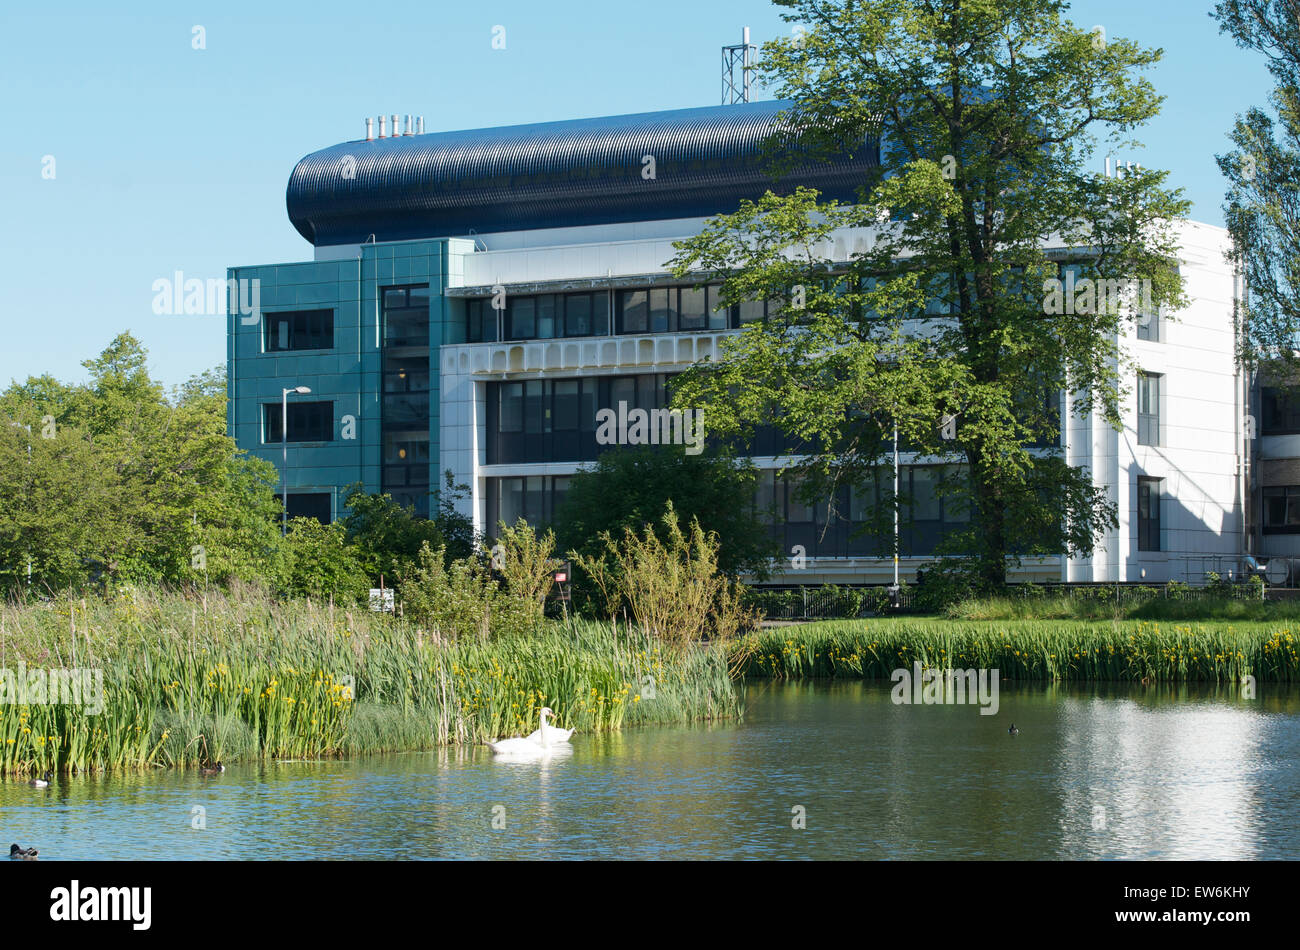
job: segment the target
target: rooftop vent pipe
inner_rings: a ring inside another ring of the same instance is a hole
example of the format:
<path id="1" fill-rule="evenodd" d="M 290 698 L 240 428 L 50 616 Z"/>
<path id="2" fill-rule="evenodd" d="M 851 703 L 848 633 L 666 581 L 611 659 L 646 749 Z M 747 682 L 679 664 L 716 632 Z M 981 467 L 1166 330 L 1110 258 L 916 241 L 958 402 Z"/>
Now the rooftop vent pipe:
<path id="1" fill-rule="evenodd" d="M 378 138 L 382 139 L 386 138 L 386 117 L 382 114 L 378 116 Z"/>
<path id="2" fill-rule="evenodd" d="M 374 137 L 373 130 L 373 118 L 368 117 L 365 119 L 366 129 L 366 134 L 365 141 L 373 141 Z"/>

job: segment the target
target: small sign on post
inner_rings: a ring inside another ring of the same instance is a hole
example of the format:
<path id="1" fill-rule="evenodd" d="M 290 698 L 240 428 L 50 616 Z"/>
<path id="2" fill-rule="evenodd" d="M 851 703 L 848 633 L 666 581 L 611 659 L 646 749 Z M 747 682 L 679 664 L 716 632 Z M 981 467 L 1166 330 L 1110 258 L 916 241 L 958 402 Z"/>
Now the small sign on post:
<path id="1" fill-rule="evenodd" d="M 395 605 L 394 590 L 386 588 L 370 588 L 369 593 L 369 609 L 373 612 L 380 612 L 395 613 Z"/>
<path id="2" fill-rule="evenodd" d="M 570 583 L 571 573 L 571 563 L 566 561 L 561 563 L 553 573 L 553 580 L 559 591 L 557 595 L 561 601 L 565 601 L 569 600 L 568 584 Z"/>

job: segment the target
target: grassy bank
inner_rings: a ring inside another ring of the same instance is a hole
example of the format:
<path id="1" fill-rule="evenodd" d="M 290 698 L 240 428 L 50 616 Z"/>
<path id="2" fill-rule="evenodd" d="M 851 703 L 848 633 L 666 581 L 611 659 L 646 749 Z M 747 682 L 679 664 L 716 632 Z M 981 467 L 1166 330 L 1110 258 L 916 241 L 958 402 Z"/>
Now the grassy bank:
<path id="1" fill-rule="evenodd" d="M 1230 683 L 1250 674 L 1260 682 L 1300 683 L 1300 625 L 1287 622 L 1182 622 L 1136 621 L 1105 622 L 1018 620 L 987 622 L 900 618 L 823 622 L 765 630 L 752 635 L 737 647 L 746 654 L 738 663 L 742 675 L 764 678 L 805 678 L 828 677 L 889 678 L 893 671 L 919 662 L 928 667 L 999 669 L 1003 679 L 1026 681 L 1121 681 Z"/>
<path id="2" fill-rule="evenodd" d="M 960 602 L 949 607 L 945 614 L 947 619 L 971 621 L 1042 620 L 1095 620 L 1200 621 L 1293 621 L 1300 625 L 1300 600 L 1266 601 L 1259 598 L 1196 596 L 1205 592 L 1198 590 L 1186 592 L 1189 596 L 1142 596 L 1142 591 L 1125 590 L 1120 603 L 1102 587 L 1086 591 L 1087 596 L 1069 596 L 1059 595 L 979 598 Z"/>
<path id="3" fill-rule="evenodd" d="M 530 637 L 446 642 L 392 617 L 305 603 L 277 604 L 263 598 L 126 593 L 109 600 L 82 599 L 0 608 L 0 669 L 9 670 L 7 695 L 0 705 L 0 772 L 34 772 L 193 765 L 206 760 L 236 761 L 264 757 L 312 757 L 421 749 L 531 732 L 543 705 L 555 710 L 557 724 L 587 733 L 615 729 L 626 723 L 679 722 L 736 716 L 739 710 L 722 651 L 705 647 L 670 653 L 635 631 L 598 624 L 549 625 Z M 87 670 L 103 679 L 103 709 L 94 715 L 92 702 L 14 702 L 18 674 L 55 668 Z"/>

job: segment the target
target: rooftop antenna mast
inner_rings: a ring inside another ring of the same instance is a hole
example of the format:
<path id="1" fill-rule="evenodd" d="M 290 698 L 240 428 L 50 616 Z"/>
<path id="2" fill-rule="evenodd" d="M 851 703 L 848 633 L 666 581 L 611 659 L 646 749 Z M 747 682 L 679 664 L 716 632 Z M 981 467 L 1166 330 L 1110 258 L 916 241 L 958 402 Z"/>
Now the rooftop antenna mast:
<path id="1" fill-rule="evenodd" d="M 743 30 L 743 42 L 737 45 L 723 46 L 722 51 L 722 105 L 750 102 L 751 71 L 753 62 L 753 54 L 758 48 L 750 42 L 750 29 L 747 25 Z"/>

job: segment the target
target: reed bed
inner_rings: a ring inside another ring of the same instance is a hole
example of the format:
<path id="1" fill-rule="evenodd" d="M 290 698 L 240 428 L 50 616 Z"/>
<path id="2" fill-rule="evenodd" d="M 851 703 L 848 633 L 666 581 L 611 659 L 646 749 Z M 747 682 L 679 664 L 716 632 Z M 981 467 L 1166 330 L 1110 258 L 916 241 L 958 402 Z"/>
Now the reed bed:
<path id="1" fill-rule="evenodd" d="M 106 599 L 75 599 L 0 608 L 0 670 L 88 669 L 102 678 L 102 710 L 95 713 L 89 703 L 0 701 L 0 772 L 29 773 L 145 768 L 264 758 L 306 758 L 422 749 L 532 732 L 543 705 L 554 709 L 557 724 L 587 733 L 616 730 L 626 723 L 681 722 L 737 716 L 740 708 L 722 649 L 703 645 L 668 651 L 638 629 L 594 623 L 548 624 L 534 635 L 488 640 L 445 640 L 394 617 L 306 602 L 286 604 L 255 596 L 193 595 L 126 591 Z"/>
<path id="2" fill-rule="evenodd" d="M 1300 683 L 1299 626 L 1287 622 L 1195 623 L 1136 621 L 1109 623 L 1051 621 L 970 622 L 897 619 L 822 622 L 760 631 L 737 645 L 745 654 L 737 663 L 741 675 L 764 678 L 807 678 L 840 677 L 888 679 L 894 671 L 920 662 L 924 668 L 998 669 L 1002 679 L 1040 682 L 1061 681 L 1114 681 L 1235 683 L 1250 675 L 1260 682 Z"/>

